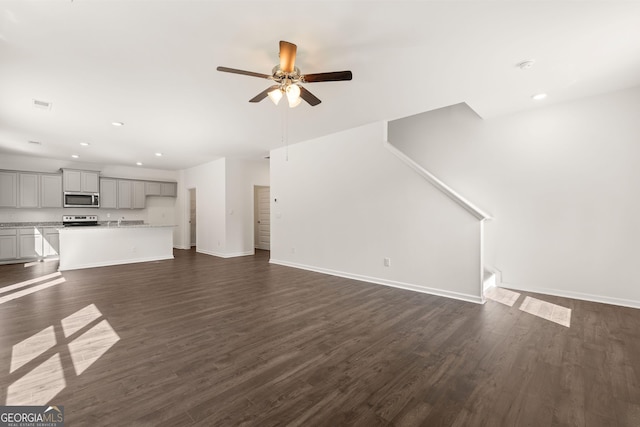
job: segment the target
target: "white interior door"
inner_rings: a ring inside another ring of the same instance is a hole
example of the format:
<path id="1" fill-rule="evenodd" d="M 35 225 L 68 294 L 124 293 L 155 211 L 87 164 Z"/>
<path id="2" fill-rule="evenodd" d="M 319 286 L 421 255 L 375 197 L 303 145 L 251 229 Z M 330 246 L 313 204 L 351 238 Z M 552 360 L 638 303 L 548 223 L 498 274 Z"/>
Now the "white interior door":
<path id="1" fill-rule="evenodd" d="M 196 246 L 196 189 L 189 189 L 190 199 L 190 221 L 189 219 L 190 225 L 190 246 Z"/>
<path id="2" fill-rule="evenodd" d="M 256 220 L 255 246 L 257 249 L 270 250 L 270 187 L 255 186 Z"/>

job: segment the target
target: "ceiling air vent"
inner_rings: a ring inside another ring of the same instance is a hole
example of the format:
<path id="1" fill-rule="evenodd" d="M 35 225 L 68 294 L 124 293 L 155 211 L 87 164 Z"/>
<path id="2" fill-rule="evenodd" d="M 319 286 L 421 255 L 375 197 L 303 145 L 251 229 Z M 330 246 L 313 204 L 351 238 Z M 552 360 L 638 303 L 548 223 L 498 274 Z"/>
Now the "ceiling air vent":
<path id="1" fill-rule="evenodd" d="M 42 145 L 42 143 L 38 141 L 29 140 L 28 143 L 34 145 Z"/>
<path id="2" fill-rule="evenodd" d="M 34 107 L 42 109 L 50 110 L 52 105 L 50 102 L 34 99 L 32 101 Z"/>

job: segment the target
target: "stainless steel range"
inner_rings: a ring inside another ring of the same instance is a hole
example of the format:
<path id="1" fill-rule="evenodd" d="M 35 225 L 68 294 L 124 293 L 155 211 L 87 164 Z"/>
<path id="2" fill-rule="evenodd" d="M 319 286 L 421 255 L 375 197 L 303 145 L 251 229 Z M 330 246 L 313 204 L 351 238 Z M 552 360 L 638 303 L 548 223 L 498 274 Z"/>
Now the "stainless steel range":
<path id="1" fill-rule="evenodd" d="M 98 223 L 98 219 L 97 215 L 64 215 L 62 221 L 64 227 L 81 226 L 95 226 L 99 225 Z"/>

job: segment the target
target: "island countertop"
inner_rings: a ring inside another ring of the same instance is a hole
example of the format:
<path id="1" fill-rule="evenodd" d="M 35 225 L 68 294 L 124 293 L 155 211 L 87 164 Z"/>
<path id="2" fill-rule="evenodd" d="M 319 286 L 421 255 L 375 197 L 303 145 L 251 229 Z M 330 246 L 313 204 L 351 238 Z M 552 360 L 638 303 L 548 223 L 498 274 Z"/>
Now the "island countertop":
<path id="1" fill-rule="evenodd" d="M 85 226 L 63 227 L 57 228 L 61 231 L 70 231 L 93 230 L 103 229 L 106 230 L 129 229 L 136 228 L 173 228 L 177 226 L 175 225 L 149 224 L 146 223 L 142 224 L 124 224 L 118 225 L 114 223 L 110 225 L 104 224 L 97 225 L 93 226 Z"/>

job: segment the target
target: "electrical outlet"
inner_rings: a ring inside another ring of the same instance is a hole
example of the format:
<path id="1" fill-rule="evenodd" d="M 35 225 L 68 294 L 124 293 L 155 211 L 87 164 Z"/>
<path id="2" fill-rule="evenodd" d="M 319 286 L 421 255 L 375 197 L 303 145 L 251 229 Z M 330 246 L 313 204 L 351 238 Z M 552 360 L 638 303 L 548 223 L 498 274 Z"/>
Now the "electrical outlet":
<path id="1" fill-rule="evenodd" d="M 294 247 L 291 248 L 291 253 L 294 254 L 296 253 L 296 248 Z"/>
<path id="2" fill-rule="evenodd" d="M 386 267 L 390 267 L 391 263 L 391 262 L 390 258 L 386 257 L 384 259 L 384 266 Z"/>

